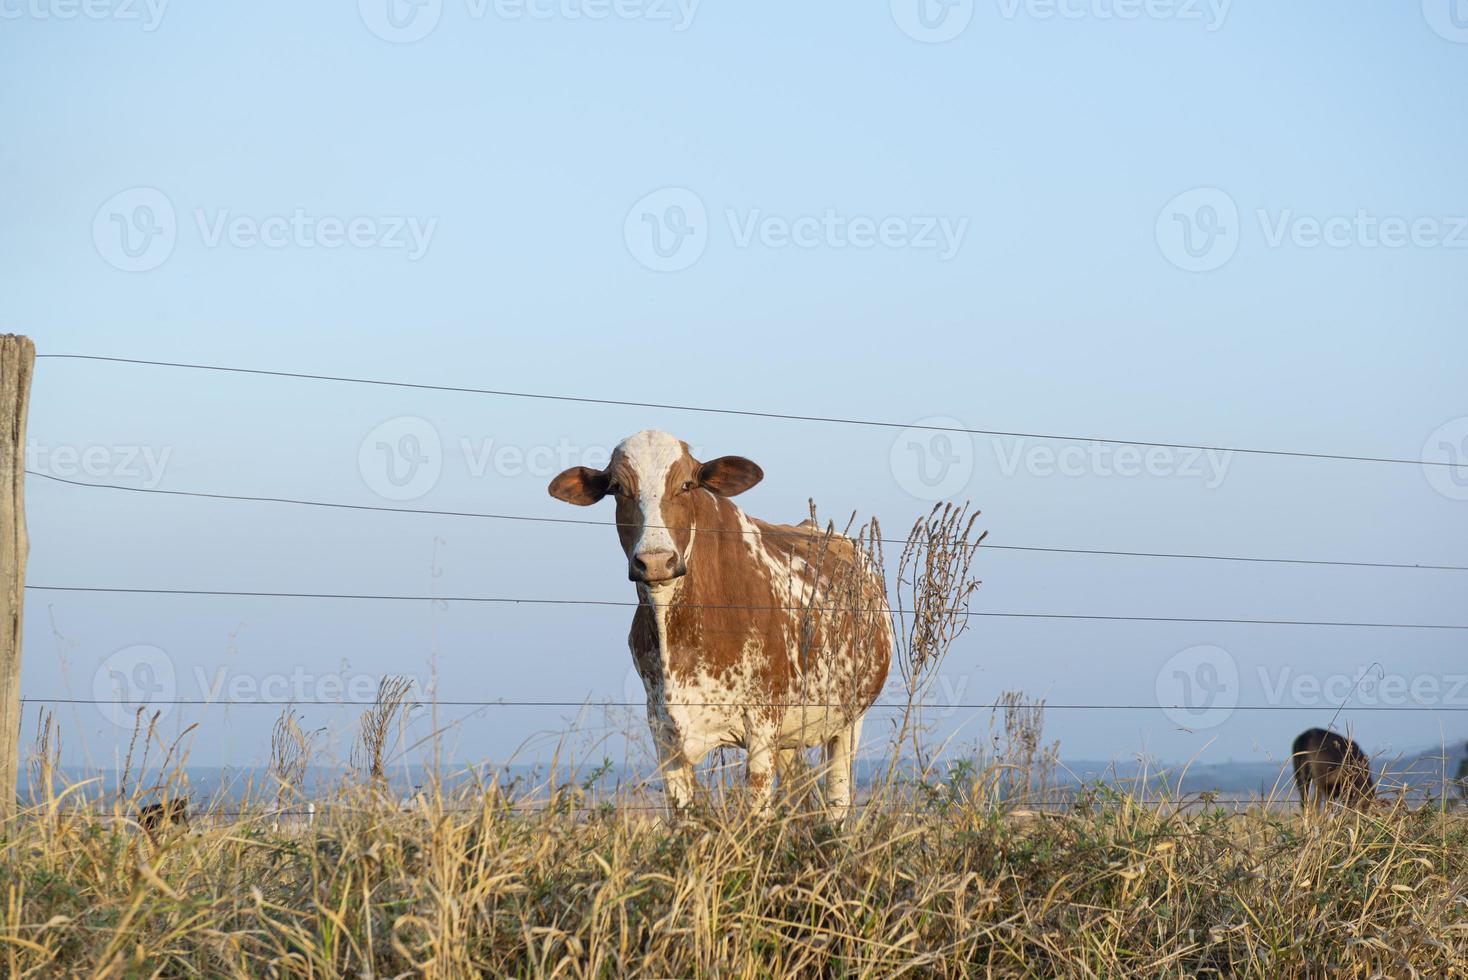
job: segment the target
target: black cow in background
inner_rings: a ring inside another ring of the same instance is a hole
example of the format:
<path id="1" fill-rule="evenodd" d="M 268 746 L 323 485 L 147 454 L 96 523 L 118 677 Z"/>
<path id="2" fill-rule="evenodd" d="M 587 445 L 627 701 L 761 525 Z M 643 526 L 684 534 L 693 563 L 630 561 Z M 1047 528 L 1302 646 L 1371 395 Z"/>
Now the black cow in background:
<path id="1" fill-rule="evenodd" d="M 138 823 L 151 840 L 156 844 L 162 834 L 174 827 L 179 827 L 186 830 L 189 826 L 188 803 L 187 798 L 175 798 L 142 806 L 138 812 Z"/>
<path id="2" fill-rule="evenodd" d="M 1324 807 L 1328 801 L 1336 801 L 1355 808 L 1375 799 L 1376 792 L 1368 757 L 1356 742 L 1340 734 L 1319 728 L 1311 728 L 1302 733 L 1293 743 L 1292 756 L 1294 778 L 1300 794 L 1302 807 Z"/>

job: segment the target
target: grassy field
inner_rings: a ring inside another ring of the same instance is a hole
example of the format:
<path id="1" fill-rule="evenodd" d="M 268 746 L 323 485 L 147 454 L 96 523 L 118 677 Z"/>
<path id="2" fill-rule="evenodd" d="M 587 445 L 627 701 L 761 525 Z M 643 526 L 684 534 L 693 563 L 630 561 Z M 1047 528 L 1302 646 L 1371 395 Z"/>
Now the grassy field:
<path id="1" fill-rule="evenodd" d="M 990 977 L 1468 977 L 1468 813 L 1399 803 L 1304 815 L 1286 801 L 1240 809 L 1201 798 L 1157 799 L 1144 779 L 1131 795 L 1102 784 L 1054 793 L 1058 746 L 1043 739 L 1044 703 L 1005 691 L 982 756 L 934 770 L 918 712 L 953 641 L 965 630 L 979 535 L 968 508 L 942 504 L 912 529 L 896 573 L 897 664 L 909 705 L 892 734 L 888 775 L 845 823 L 834 823 L 809 793 L 783 792 L 775 809 L 751 813 L 737 787 L 715 773 L 704 804 L 671 821 L 655 791 L 625 787 L 603 797 L 600 769 L 571 783 L 442 782 L 404 803 L 387 790 L 390 761 L 402 755 L 401 723 L 412 693 L 405 678 L 384 678 L 360 725 L 346 780 L 328 797 L 304 789 L 316 746 L 291 709 L 275 723 L 265 799 L 191 813 L 192 825 L 144 833 L 137 819 L 144 803 L 185 794 L 188 728 L 167 746 L 141 710 L 117 780 L 62 789 L 59 733 L 48 716 L 40 726 L 29 783 L 39 802 L 5 826 L 0 852 L 0 975 L 22 976 L 523 977 Z M 879 567 L 881 538 L 874 523 L 862 532 Z M 811 617 L 852 613 L 811 600 Z"/>
<path id="2" fill-rule="evenodd" d="M 715 805 L 673 824 L 645 796 L 598 804 L 577 787 L 558 790 L 526 810 L 489 786 L 452 798 L 423 794 L 407 807 L 358 789 L 323 807 L 312 825 L 277 826 L 267 812 L 216 814 L 152 840 L 129 821 L 57 802 L 30 810 L 8 827 L 0 857 L 0 972 L 9 977 L 54 976 L 760 976 L 1468 976 L 1468 819 L 1460 813 L 1390 807 L 1305 818 L 1295 812 L 1139 801 L 1099 788 L 1065 812 L 1004 811 L 948 790 L 874 801 L 839 827 L 807 803 L 760 815 Z"/>

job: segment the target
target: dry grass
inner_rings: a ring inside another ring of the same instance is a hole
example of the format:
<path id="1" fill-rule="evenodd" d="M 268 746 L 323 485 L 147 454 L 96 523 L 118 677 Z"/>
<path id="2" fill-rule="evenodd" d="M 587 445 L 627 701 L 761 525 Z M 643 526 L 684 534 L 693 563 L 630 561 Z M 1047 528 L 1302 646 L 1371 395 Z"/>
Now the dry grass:
<path id="1" fill-rule="evenodd" d="M 428 792 L 409 810 L 385 804 L 369 784 L 324 807 L 314 827 L 271 832 L 271 800 L 252 815 L 197 820 L 193 830 L 153 845 L 126 822 L 50 800 L 12 823 L 0 851 L 0 971 L 7 976 L 728 976 L 1355 976 L 1468 976 L 1468 820 L 1453 812 L 1388 810 L 1305 820 L 1296 813 L 1143 803 L 1099 789 L 1064 815 L 1000 812 L 989 798 L 953 793 L 918 807 L 869 805 L 844 828 L 810 811 L 761 816 L 732 809 L 707 811 L 672 827 L 640 796 L 601 806 L 573 786 L 519 810 L 492 784 L 455 798 Z"/>

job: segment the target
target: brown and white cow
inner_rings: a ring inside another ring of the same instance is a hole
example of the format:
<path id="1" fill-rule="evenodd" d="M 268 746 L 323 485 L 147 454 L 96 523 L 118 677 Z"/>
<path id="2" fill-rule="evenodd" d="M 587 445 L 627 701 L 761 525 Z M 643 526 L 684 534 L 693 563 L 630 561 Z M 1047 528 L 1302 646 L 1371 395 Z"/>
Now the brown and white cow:
<path id="1" fill-rule="evenodd" d="M 749 790 L 757 806 L 769 803 L 777 755 L 819 746 L 825 750 L 827 804 L 840 816 L 850 807 L 853 760 L 864 715 L 886 682 L 894 639 L 882 573 L 849 538 L 820 531 L 812 522 L 778 526 L 747 516 L 731 499 L 763 479 L 759 465 L 734 455 L 700 463 L 684 443 L 662 431 L 645 430 L 619 443 L 604 471 L 578 466 L 559 474 L 548 486 L 552 497 L 585 507 L 613 495 L 619 537 L 639 599 L 628 642 L 647 694 L 648 718 L 673 806 L 691 803 L 695 788 L 694 767 L 714 748 L 729 746 L 746 749 Z"/>

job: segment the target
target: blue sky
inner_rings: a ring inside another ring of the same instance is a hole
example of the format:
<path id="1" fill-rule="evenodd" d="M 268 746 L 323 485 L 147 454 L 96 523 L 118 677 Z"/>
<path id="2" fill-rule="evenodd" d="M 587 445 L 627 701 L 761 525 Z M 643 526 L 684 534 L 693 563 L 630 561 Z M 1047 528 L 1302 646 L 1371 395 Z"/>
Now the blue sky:
<path id="1" fill-rule="evenodd" d="M 0 29 L 0 272 L 6 329 L 31 335 L 41 353 L 80 353 L 908 423 L 946 417 L 972 428 L 1409 458 L 1460 459 L 1467 446 L 1468 195 L 1468 12 L 1437 0 L 1389 5 L 997 0 L 944 7 L 674 3 L 425 3 L 233 4 L 5 1 Z M 768 474 L 741 502 L 766 519 L 798 519 L 813 496 L 828 515 L 877 514 L 890 531 L 907 526 L 935 494 L 915 466 L 982 510 L 994 544 L 1466 565 L 1468 487 L 1418 466 L 1235 455 L 1217 463 L 1164 454 L 1136 474 L 1106 446 L 903 433 L 888 429 L 344 385 L 53 359 L 37 366 L 30 433 L 32 467 L 90 482 L 537 516 L 578 516 L 544 494 L 552 469 L 649 425 L 669 429 L 709 455 L 747 454 Z M 216 683 L 315 695 L 389 671 L 437 678 L 444 699 L 619 699 L 629 692 L 624 609 L 34 593 L 27 606 L 26 693 L 89 698 L 114 670 L 190 698 Z M 1464 632 L 980 618 L 952 653 L 945 697 L 979 703 L 1015 688 L 1054 702 L 1158 705 L 1190 683 L 1213 687 L 1221 704 L 1287 707 L 1179 718 L 1151 710 L 1051 711 L 1047 728 L 1071 757 L 1280 758 L 1295 733 L 1336 713 L 1328 692 L 1375 662 L 1390 679 L 1373 703 L 1466 707 Z M 613 534 L 599 528 L 360 513 L 86 490 L 31 480 L 32 584 L 630 599 Z M 984 554 L 978 608 L 999 611 L 1463 624 L 1464 573 L 993 552 Z M 577 712 L 553 708 L 444 709 L 460 759 L 540 756 Z M 165 730 L 199 720 L 195 761 L 244 764 L 264 757 L 272 708 L 174 708 Z M 1465 712 L 1361 712 L 1341 714 L 1370 751 L 1392 754 L 1468 735 Z M 106 763 L 126 736 L 102 710 L 62 708 L 68 753 Z M 436 438 L 430 473 L 399 489 L 384 466 Z M 960 711 L 939 719 L 940 734 L 984 738 L 988 717 Z M 350 713 L 319 710 L 311 716 L 349 735 Z"/>

